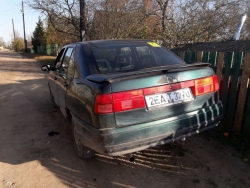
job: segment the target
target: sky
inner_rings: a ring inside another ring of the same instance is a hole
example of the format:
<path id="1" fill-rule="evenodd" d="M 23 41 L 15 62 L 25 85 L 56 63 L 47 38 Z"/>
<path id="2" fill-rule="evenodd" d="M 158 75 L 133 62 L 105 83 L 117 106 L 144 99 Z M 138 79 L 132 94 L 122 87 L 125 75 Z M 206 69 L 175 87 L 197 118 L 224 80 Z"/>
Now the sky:
<path id="1" fill-rule="evenodd" d="M 12 20 L 13 18 L 14 22 L 15 31 L 17 31 L 22 38 L 24 37 L 23 26 L 22 11 L 21 13 L 22 5 L 21 7 L 22 1 L 23 0 L 0 0 L 0 37 L 2 37 L 4 41 L 7 45 L 12 40 L 13 36 L 13 31 Z M 40 14 L 36 11 L 27 6 L 24 2 L 24 6 L 25 24 L 26 38 L 27 38 L 33 35 L 32 34 L 36 26 L 37 21 Z"/>

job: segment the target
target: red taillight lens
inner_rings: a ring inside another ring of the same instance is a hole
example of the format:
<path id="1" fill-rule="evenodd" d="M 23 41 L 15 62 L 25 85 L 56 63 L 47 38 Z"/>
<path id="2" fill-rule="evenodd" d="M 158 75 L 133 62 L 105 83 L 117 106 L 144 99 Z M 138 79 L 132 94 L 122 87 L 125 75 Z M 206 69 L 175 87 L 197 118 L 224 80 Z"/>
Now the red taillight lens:
<path id="1" fill-rule="evenodd" d="M 97 95 L 95 105 L 95 112 L 99 114 L 105 114 L 109 113 L 118 112 L 135 109 L 142 108 L 146 107 L 145 106 L 145 104 L 143 92 L 142 90 L 133 90 L 131 91 L 121 92 L 110 94 L 101 94 Z"/>
<path id="2" fill-rule="evenodd" d="M 154 87 L 142 89 L 123 92 L 119 92 L 111 94 L 101 94 L 97 95 L 95 103 L 95 112 L 99 114 L 105 114 L 124 111 L 142 108 L 145 108 L 146 104 L 145 103 L 144 95 L 150 95 L 158 93 L 162 93 L 177 90 L 183 88 L 191 88 L 194 96 L 198 96 L 219 90 L 219 84 L 217 76 L 214 76 L 193 80 L 177 83 Z"/>
<path id="3" fill-rule="evenodd" d="M 95 103 L 95 112 L 99 114 L 102 114 L 113 113 L 113 99 L 112 94 L 100 94 L 102 95 L 97 95 Z"/>
<path id="4" fill-rule="evenodd" d="M 217 91 L 219 90 L 219 83 L 218 78 L 215 74 L 213 77 L 214 86 L 214 90 Z"/>
<path id="5" fill-rule="evenodd" d="M 129 91 L 116 93 L 113 94 L 114 106 L 114 111 L 117 112 L 128 110 L 136 109 L 140 108 L 144 108 L 145 106 L 145 102 L 143 92 L 142 90 L 131 90 L 133 91 Z"/>
<path id="6" fill-rule="evenodd" d="M 219 90 L 219 85 L 217 76 L 213 75 L 215 76 L 199 79 L 195 80 L 195 84 L 194 95 L 197 96 L 205 94 Z"/>

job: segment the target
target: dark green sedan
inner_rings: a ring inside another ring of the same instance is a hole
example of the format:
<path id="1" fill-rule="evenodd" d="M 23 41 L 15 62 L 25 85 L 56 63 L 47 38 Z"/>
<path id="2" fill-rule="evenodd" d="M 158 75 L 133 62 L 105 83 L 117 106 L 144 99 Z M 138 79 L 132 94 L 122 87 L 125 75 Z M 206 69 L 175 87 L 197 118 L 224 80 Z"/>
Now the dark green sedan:
<path id="1" fill-rule="evenodd" d="M 89 41 L 70 44 L 63 47 L 58 56 L 53 67 L 48 65 L 42 66 L 42 71 L 49 71 L 48 84 L 54 105 L 58 106 L 65 117 L 71 123 L 76 152 L 79 157 L 86 158 L 93 156 L 95 152 L 111 156 L 116 156 L 131 153 L 158 145 L 169 143 L 186 137 L 217 126 L 222 118 L 222 104 L 219 98 L 219 84 L 213 70 L 205 63 L 199 63 L 187 64 L 174 54 L 154 42 L 146 40 L 102 40 L 98 41 Z"/>

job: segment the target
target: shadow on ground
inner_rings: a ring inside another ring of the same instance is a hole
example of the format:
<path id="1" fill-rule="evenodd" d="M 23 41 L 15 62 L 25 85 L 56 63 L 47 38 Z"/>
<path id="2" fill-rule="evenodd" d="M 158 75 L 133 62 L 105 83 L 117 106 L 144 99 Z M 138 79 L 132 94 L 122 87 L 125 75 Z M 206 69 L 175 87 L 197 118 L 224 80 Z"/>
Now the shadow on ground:
<path id="1" fill-rule="evenodd" d="M 186 172 L 193 169 L 177 164 L 177 160 L 183 154 L 178 154 L 180 148 L 176 152 L 173 146 L 167 145 L 146 150 L 134 154 L 135 162 L 132 163 L 123 156 L 119 157 L 110 157 L 97 154 L 94 158 L 82 160 L 77 157 L 74 152 L 73 140 L 68 122 L 64 119 L 59 110 L 52 107 L 47 86 L 46 74 L 42 73 L 39 68 L 35 69 L 33 64 L 21 62 L 17 62 L 1 61 L 1 65 L 0 70 L 3 76 L 7 77 L 7 81 L 0 83 L 1 88 L 0 93 L 0 112 L 1 114 L 0 141 L 1 148 L 0 153 L 0 162 L 15 165 L 23 164 L 35 161 L 39 162 L 35 168 L 42 170 L 47 169 L 52 172 L 66 185 L 70 187 L 84 187 L 88 186 L 101 187 L 140 187 L 142 182 L 152 185 L 153 178 L 159 173 L 164 176 L 182 175 Z M 61 134 L 51 137 L 47 136 L 50 131 L 55 131 Z"/>
<path id="2" fill-rule="evenodd" d="M 43 179 L 47 179 L 43 185 L 45 187 L 60 187 L 60 185 L 50 179 L 54 174 L 66 187 L 219 187 L 246 187 L 250 186 L 249 166 L 243 163 L 236 157 L 232 156 L 231 150 L 224 147 L 215 142 L 204 139 L 202 136 L 194 136 L 189 139 L 184 147 L 178 143 L 161 146 L 141 151 L 134 154 L 135 162 L 131 163 L 125 156 L 115 157 L 109 157 L 98 154 L 94 157 L 90 159 L 84 160 L 79 159 L 74 152 L 73 140 L 68 123 L 61 114 L 59 110 L 52 107 L 47 86 L 46 74 L 40 72 L 40 68 L 36 62 L 30 62 L 2 61 L 0 57 L 0 74 L 2 81 L 0 81 L 0 147 L 0 167 L 9 164 L 17 171 L 19 164 L 27 164 L 26 170 L 19 173 L 29 174 L 31 178 Z M 3 185 L 8 187 L 7 180 L 10 176 L 10 170 L 6 169 L 6 175 L 2 170 L 3 178 Z M 60 134 L 51 137 L 47 135 L 51 131 L 59 132 Z M 14 184 L 21 187 L 27 185 L 25 182 L 19 185 L 19 181 Z M 233 161 L 234 164 L 228 164 Z"/>
<path id="3" fill-rule="evenodd" d="M 41 169 L 46 168 L 55 174 L 66 185 L 70 187 L 78 187 L 91 186 L 104 187 L 127 187 L 129 186 L 140 187 L 140 182 L 144 181 L 151 185 L 152 179 L 158 173 L 169 178 L 176 175 L 183 175 L 188 171 L 192 171 L 195 169 L 178 164 L 178 158 L 185 156 L 184 151 L 179 145 L 166 145 L 145 150 L 134 154 L 135 162 L 131 162 L 125 156 L 115 157 L 109 157 L 98 154 L 94 157 L 90 159 L 84 160 L 79 159 L 74 152 L 73 140 L 69 124 L 63 117 L 58 109 L 53 108 L 49 96 L 49 92 L 46 85 L 46 79 L 41 79 L 21 80 L 15 81 L 16 83 L 1 85 L 0 101 L 1 115 L 0 142 L 1 147 L 0 156 L 0 162 L 15 165 L 26 163 L 33 161 L 39 161 Z M 61 134 L 52 137 L 48 136 L 49 131 L 55 131 Z"/>

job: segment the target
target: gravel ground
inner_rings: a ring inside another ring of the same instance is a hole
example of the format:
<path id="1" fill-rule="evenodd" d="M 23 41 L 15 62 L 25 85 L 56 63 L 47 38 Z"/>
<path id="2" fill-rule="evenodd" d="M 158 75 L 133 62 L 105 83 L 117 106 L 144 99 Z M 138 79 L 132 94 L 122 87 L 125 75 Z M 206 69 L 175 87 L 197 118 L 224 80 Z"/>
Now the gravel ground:
<path id="1" fill-rule="evenodd" d="M 23 187 L 27 188 L 42 187 L 102 187 L 106 188 L 115 187 L 121 188 L 128 187 L 140 187 L 144 188 L 161 187 L 186 187 L 184 188 L 193 187 L 250 187 L 250 172 L 249 163 L 244 162 L 239 156 L 238 152 L 229 146 L 222 145 L 218 140 L 209 139 L 203 134 L 193 136 L 187 139 L 184 145 L 179 143 L 169 144 L 135 153 L 135 162 L 129 162 L 124 156 L 116 157 L 108 157 L 97 154 L 95 157 L 87 160 L 82 160 L 77 157 L 74 150 L 70 128 L 59 111 L 53 108 L 49 95 L 46 77 L 46 73 L 41 72 L 39 63 L 31 59 L 26 59 L 16 53 L 3 49 L 0 53 L 0 187 L 7 188 Z M 49 138 L 48 134 L 52 130 L 61 134 Z"/>

